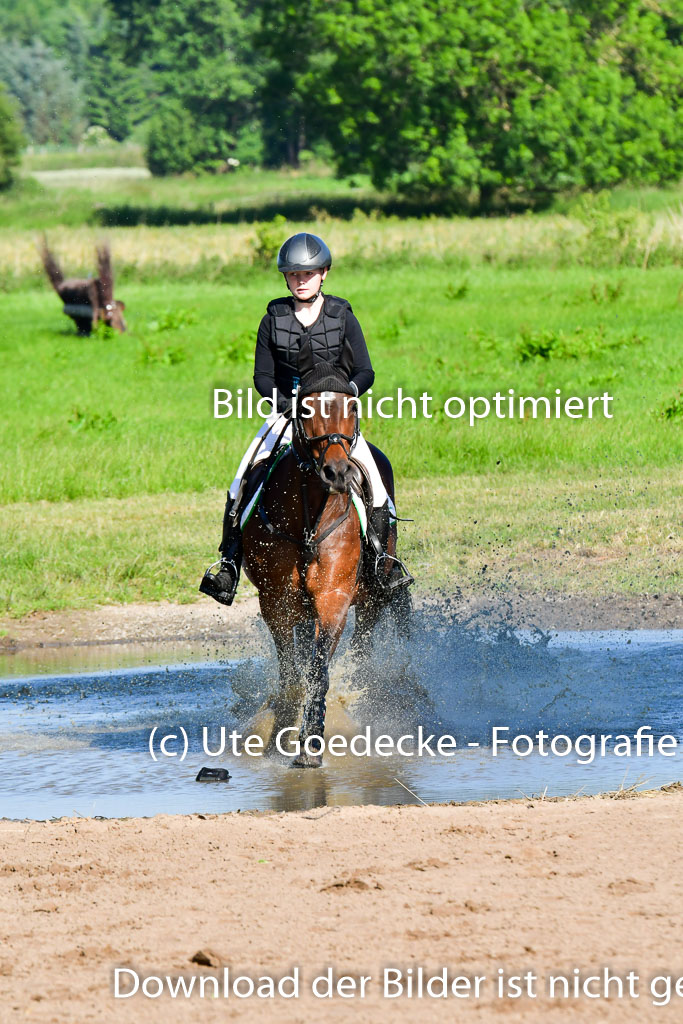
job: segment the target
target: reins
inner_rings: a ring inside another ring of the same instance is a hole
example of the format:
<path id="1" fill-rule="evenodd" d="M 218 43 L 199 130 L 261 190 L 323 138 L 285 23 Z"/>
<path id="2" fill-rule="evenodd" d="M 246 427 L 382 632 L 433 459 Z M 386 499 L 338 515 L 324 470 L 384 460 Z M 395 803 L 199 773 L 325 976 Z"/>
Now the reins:
<path id="1" fill-rule="evenodd" d="M 314 521 L 311 523 L 311 512 L 308 491 L 308 481 L 305 476 L 302 481 L 301 489 L 304 520 L 304 530 L 302 538 L 298 538 L 279 529 L 273 525 L 261 500 L 258 509 L 261 520 L 271 536 L 281 539 L 300 547 L 304 555 L 306 563 L 311 562 L 317 553 L 320 544 L 345 522 L 350 513 L 352 501 L 350 492 L 347 493 L 347 501 L 344 511 L 316 538 L 316 534 L 329 498 L 329 492 L 325 494 L 322 505 Z"/>
<path id="2" fill-rule="evenodd" d="M 258 455 L 264 445 L 266 440 L 273 430 L 273 426 L 279 421 L 275 420 L 268 428 L 259 441 L 242 476 L 242 480 L 236 496 L 232 506 L 233 521 L 236 523 L 239 518 L 244 493 L 247 486 L 249 475 L 255 464 Z M 275 442 L 271 449 L 265 469 L 265 479 L 267 479 L 282 453 L 278 448 L 289 425 L 289 418 L 285 417 L 285 421 Z"/>
<path id="3" fill-rule="evenodd" d="M 320 535 L 315 536 L 319 527 L 331 493 L 326 489 L 322 504 L 314 520 L 312 520 L 309 493 L 308 473 L 312 471 L 320 478 L 324 457 L 331 446 L 340 444 L 349 460 L 359 434 L 358 414 L 356 409 L 355 425 L 353 435 L 340 434 L 336 432 L 310 437 L 305 433 L 300 416 L 293 419 L 293 429 L 294 437 L 308 454 L 308 458 L 304 458 L 293 443 L 291 449 L 302 475 L 301 490 L 304 525 L 303 537 L 299 538 L 277 528 L 273 525 L 263 504 L 263 489 L 258 506 L 259 517 L 271 536 L 285 541 L 301 548 L 306 565 L 310 563 L 316 555 L 320 544 L 341 526 L 351 514 L 352 496 L 349 488 L 345 509 Z M 318 459 L 314 459 L 310 446 L 317 442 L 326 442 Z M 348 451 L 343 442 L 349 443 Z"/>

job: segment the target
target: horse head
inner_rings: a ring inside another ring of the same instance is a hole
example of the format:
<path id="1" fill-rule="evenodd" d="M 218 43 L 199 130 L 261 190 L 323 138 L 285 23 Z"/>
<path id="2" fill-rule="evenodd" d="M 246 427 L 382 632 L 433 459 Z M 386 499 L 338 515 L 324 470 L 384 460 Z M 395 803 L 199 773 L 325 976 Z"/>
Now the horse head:
<path id="1" fill-rule="evenodd" d="M 359 433 L 359 421 L 355 387 L 350 384 L 349 376 L 353 361 L 353 355 L 347 341 L 338 364 L 323 361 L 313 362 L 310 341 L 305 341 L 299 357 L 301 383 L 297 396 L 297 412 L 293 425 L 293 445 L 299 461 L 316 472 L 324 488 L 331 493 L 347 493 L 354 481 L 358 479 L 358 470 L 350 458 Z"/>

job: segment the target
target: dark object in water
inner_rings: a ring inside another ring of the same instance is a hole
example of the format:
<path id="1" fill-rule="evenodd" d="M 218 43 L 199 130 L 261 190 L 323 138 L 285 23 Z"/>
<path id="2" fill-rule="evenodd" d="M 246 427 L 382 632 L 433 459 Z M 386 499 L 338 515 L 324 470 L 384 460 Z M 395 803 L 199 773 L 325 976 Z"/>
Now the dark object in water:
<path id="1" fill-rule="evenodd" d="M 202 767 L 196 777 L 196 782 L 204 783 L 221 782 L 228 782 L 231 777 L 227 769 Z"/>

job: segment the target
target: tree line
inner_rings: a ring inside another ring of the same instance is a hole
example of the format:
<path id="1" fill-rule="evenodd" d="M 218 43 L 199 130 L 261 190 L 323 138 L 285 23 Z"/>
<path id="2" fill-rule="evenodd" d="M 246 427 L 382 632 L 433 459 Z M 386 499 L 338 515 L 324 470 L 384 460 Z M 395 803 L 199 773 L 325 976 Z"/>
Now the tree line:
<path id="1" fill-rule="evenodd" d="M 0 19 L 0 79 L 20 109 L 24 133 L 32 142 L 74 142 L 88 125 L 102 127 L 113 139 L 124 140 L 144 126 L 148 164 L 155 175 L 215 170 L 231 158 L 264 166 L 297 165 L 306 151 L 325 155 L 345 175 L 368 171 L 375 185 L 418 197 L 440 197 L 458 208 L 540 203 L 562 190 L 607 187 L 622 181 L 658 183 L 678 179 L 683 172 L 683 0 L 312 0 L 304 6 L 283 0 L 70 0 L 59 6 L 52 0 L 6 0 Z"/>

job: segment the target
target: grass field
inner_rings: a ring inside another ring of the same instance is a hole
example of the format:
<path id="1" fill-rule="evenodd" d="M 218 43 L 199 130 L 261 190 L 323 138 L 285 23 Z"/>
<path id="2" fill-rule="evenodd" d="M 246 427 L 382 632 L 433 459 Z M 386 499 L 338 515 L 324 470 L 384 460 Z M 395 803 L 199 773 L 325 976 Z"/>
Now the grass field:
<path id="1" fill-rule="evenodd" d="M 34 231 L 21 221 L 21 198 L 5 198 L 0 213 L 10 225 L 0 240 L 0 273 L 6 329 L 1 337 L 3 418 L 0 423 L 0 526 L 7 548 L 0 573 L 0 608 L 15 615 L 37 608 L 81 606 L 98 601 L 195 598 L 195 578 L 214 552 L 224 489 L 257 422 L 212 419 L 212 389 L 250 386 L 255 331 L 268 299 L 283 291 L 278 275 L 265 264 L 274 239 L 305 226 L 326 236 L 337 258 L 327 291 L 349 297 L 364 328 L 377 372 L 373 395 L 431 394 L 432 419 L 365 419 L 363 433 L 390 454 L 398 476 L 402 511 L 418 520 L 404 531 L 404 551 L 427 585 L 639 592 L 676 589 L 683 454 L 683 375 L 679 326 L 683 301 L 683 216 L 639 192 L 630 203 L 590 201 L 577 213 L 478 220 L 365 216 L 270 225 L 224 224 L 119 227 L 109 230 L 129 325 L 128 334 L 79 338 L 37 268 Z M 447 397 L 490 397 L 510 389 L 523 396 L 613 396 L 611 419 L 513 419 L 451 420 L 442 411 Z M 229 202 L 267 208 L 274 196 L 328 187 L 347 202 L 353 190 L 325 177 L 282 175 L 276 180 L 265 173 L 199 181 L 194 201 L 203 203 L 210 191 L 240 185 Z M 50 234 L 69 274 L 89 268 L 97 232 L 77 221 Z M 153 182 L 159 204 L 189 200 L 193 182 Z M 55 217 L 67 196 L 55 189 Z M 120 187 L 150 189 L 149 181 Z"/>
<path id="2" fill-rule="evenodd" d="M 310 217 L 323 210 L 334 216 L 351 216 L 357 207 L 372 210 L 385 208 L 411 209 L 405 204 L 396 206 L 389 197 L 375 192 L 365 174 L 349 180 L 337 180 L 329 168 L 314 164 L 305 169 L 288 171 L 244 170 L 229 174 L 196 177 L 192 176 L 146 179 L 92 175 L 83 165 L 84 153 L 60 166 L 56 159 L 45 159 L 43 167 L 38 159 L 34 170 L 83 170 L 81 177 L 69 173 L 66 186 L 42 186 L 26 171 L 11 191 L 0 196 L 0 226 L 42 230 L 59 226 L 97 225 L 130 227 L 144 223 L 161 226 L 269 220 L 278 212 L 290 217 Z M 106 167 L 139 166 L 139 162 L 121 160 L 120 165 L 107 162 Z M 102 166 L 96 156 L 90 166 Z"/>
<path id="3" fill-rule="evenodd" d="M 25 153 L 21 165 L 21 173 L 26 177 L 37 171 L 62 170 L 72 170 L 95 167 L 144 167 L 144 151 L 141 145 L 133 143 L 109 144 L 93 146 L 85 146 L 79 149 L 44 146 Z"/>
<path id="4" fill-rule="evenodd" d="M 557 270 L 480 268 L 464 273 L 426 264 L 419 268 L 366 267 L 363 272 L 335 271 L 329 288 L 350 298 L 365 328 L 377 375 L 373 396 L 429 393 L 433 418 L 365 420 L 366 436 L 388 450 L 401 477 L 471 473 L 504 473 L 523 470 L 576 473 L 599 466 L 612 473 L 650 466 L 674 466 L 682 463 L 681 418 L 677 396 L 681 387 L 677 268 L 599 272 L 584 268 Z M 213 388 L 243 389 L 252 384 L 254 333 L 267 301 L 281 286 L 273 272 L 246 270 L 242 280 L 217 284 L 127 285 L 123 292 L 131 330 L 123 336 L 79 338 L 49 288 L 12 292 L 4 298 L 5 315 L 14 327 L 2 340 L 4 397 L 0 441 L 4 455 L 0 472 L 1 502 L 126 496 L 143 493 L 202 491 L 229 476 L 256 425 L 255 421 L 212 419 Z M 483 419 L 471 426 L 467 418 L 448 419 L 441 410 L 448 396 L 489 396 L 512 388 L 519 395 L 612 395 L 613 419 L 605 419 L 599 405 L 595 419 Z"/>
<path id="5" fill-rule="evenodd" d="M 25 157 L 21 177 L 13 190 L 0 195 L 0 228 L 41 230 L 88 225 L 92 227 L 177 226 L 263 222 L 279 214 L 290 220 L 351 219 L 362 214 L 372 217 L 439 217 L 444 211 L 442 202 L 413 201 L 375 190 L 367 175 L 359 173 L 344 179 L 336 179 L 331 168 L 313 161 L 302 168 L 277 171 L 242 168 L 230 174 L 143 179 L 91 175 L 89 168 L 139 167 L 142 163 L 140 149 L 134 146 L 87 152 L 33 154 Z M 618 188 L 604 196 L 609 209 L 616 213 L 636 213 L 644 217 L 680 218 L 683 207 L 683 184 L 664 188 Z M 44 187 L 31 177 L 32 173 L 59 169 L 84 172 L 80 179 L 69 173 L 65 183 Z M 558 196 L 547 212 L 533 217 L 573 214 L 583 203 L 574 196 Z"/>
<path id="6" fill-rule="evenodd" d="M 611 476 L 596 471 L 577 476 L 522 472 L 499 477 L 476 474 L 398 481 L 399 513 L 415 520 L 400 525 L 400 552 L 417 577 L 417 590 L 490 594 L 498 598 L 517 592 L 597 595 L 663 593 L 680 591 L 683 544 L 680 531 L 680 508 L 683 501 L 683 472 L 679 469 Z M 0 611 L 16 616 L 35 610 L 137 601 L 194 601 L 202 572 L 215 556 L 225 492 L 213 488 L 198 494 L 141 495 L 122 499 L 83 499 L 75 501 L 19 503 L 0 507 L 0 527 L 5 547 L 0 574 Z M 254 593 L 244 579 L 239 594 Z"/>

